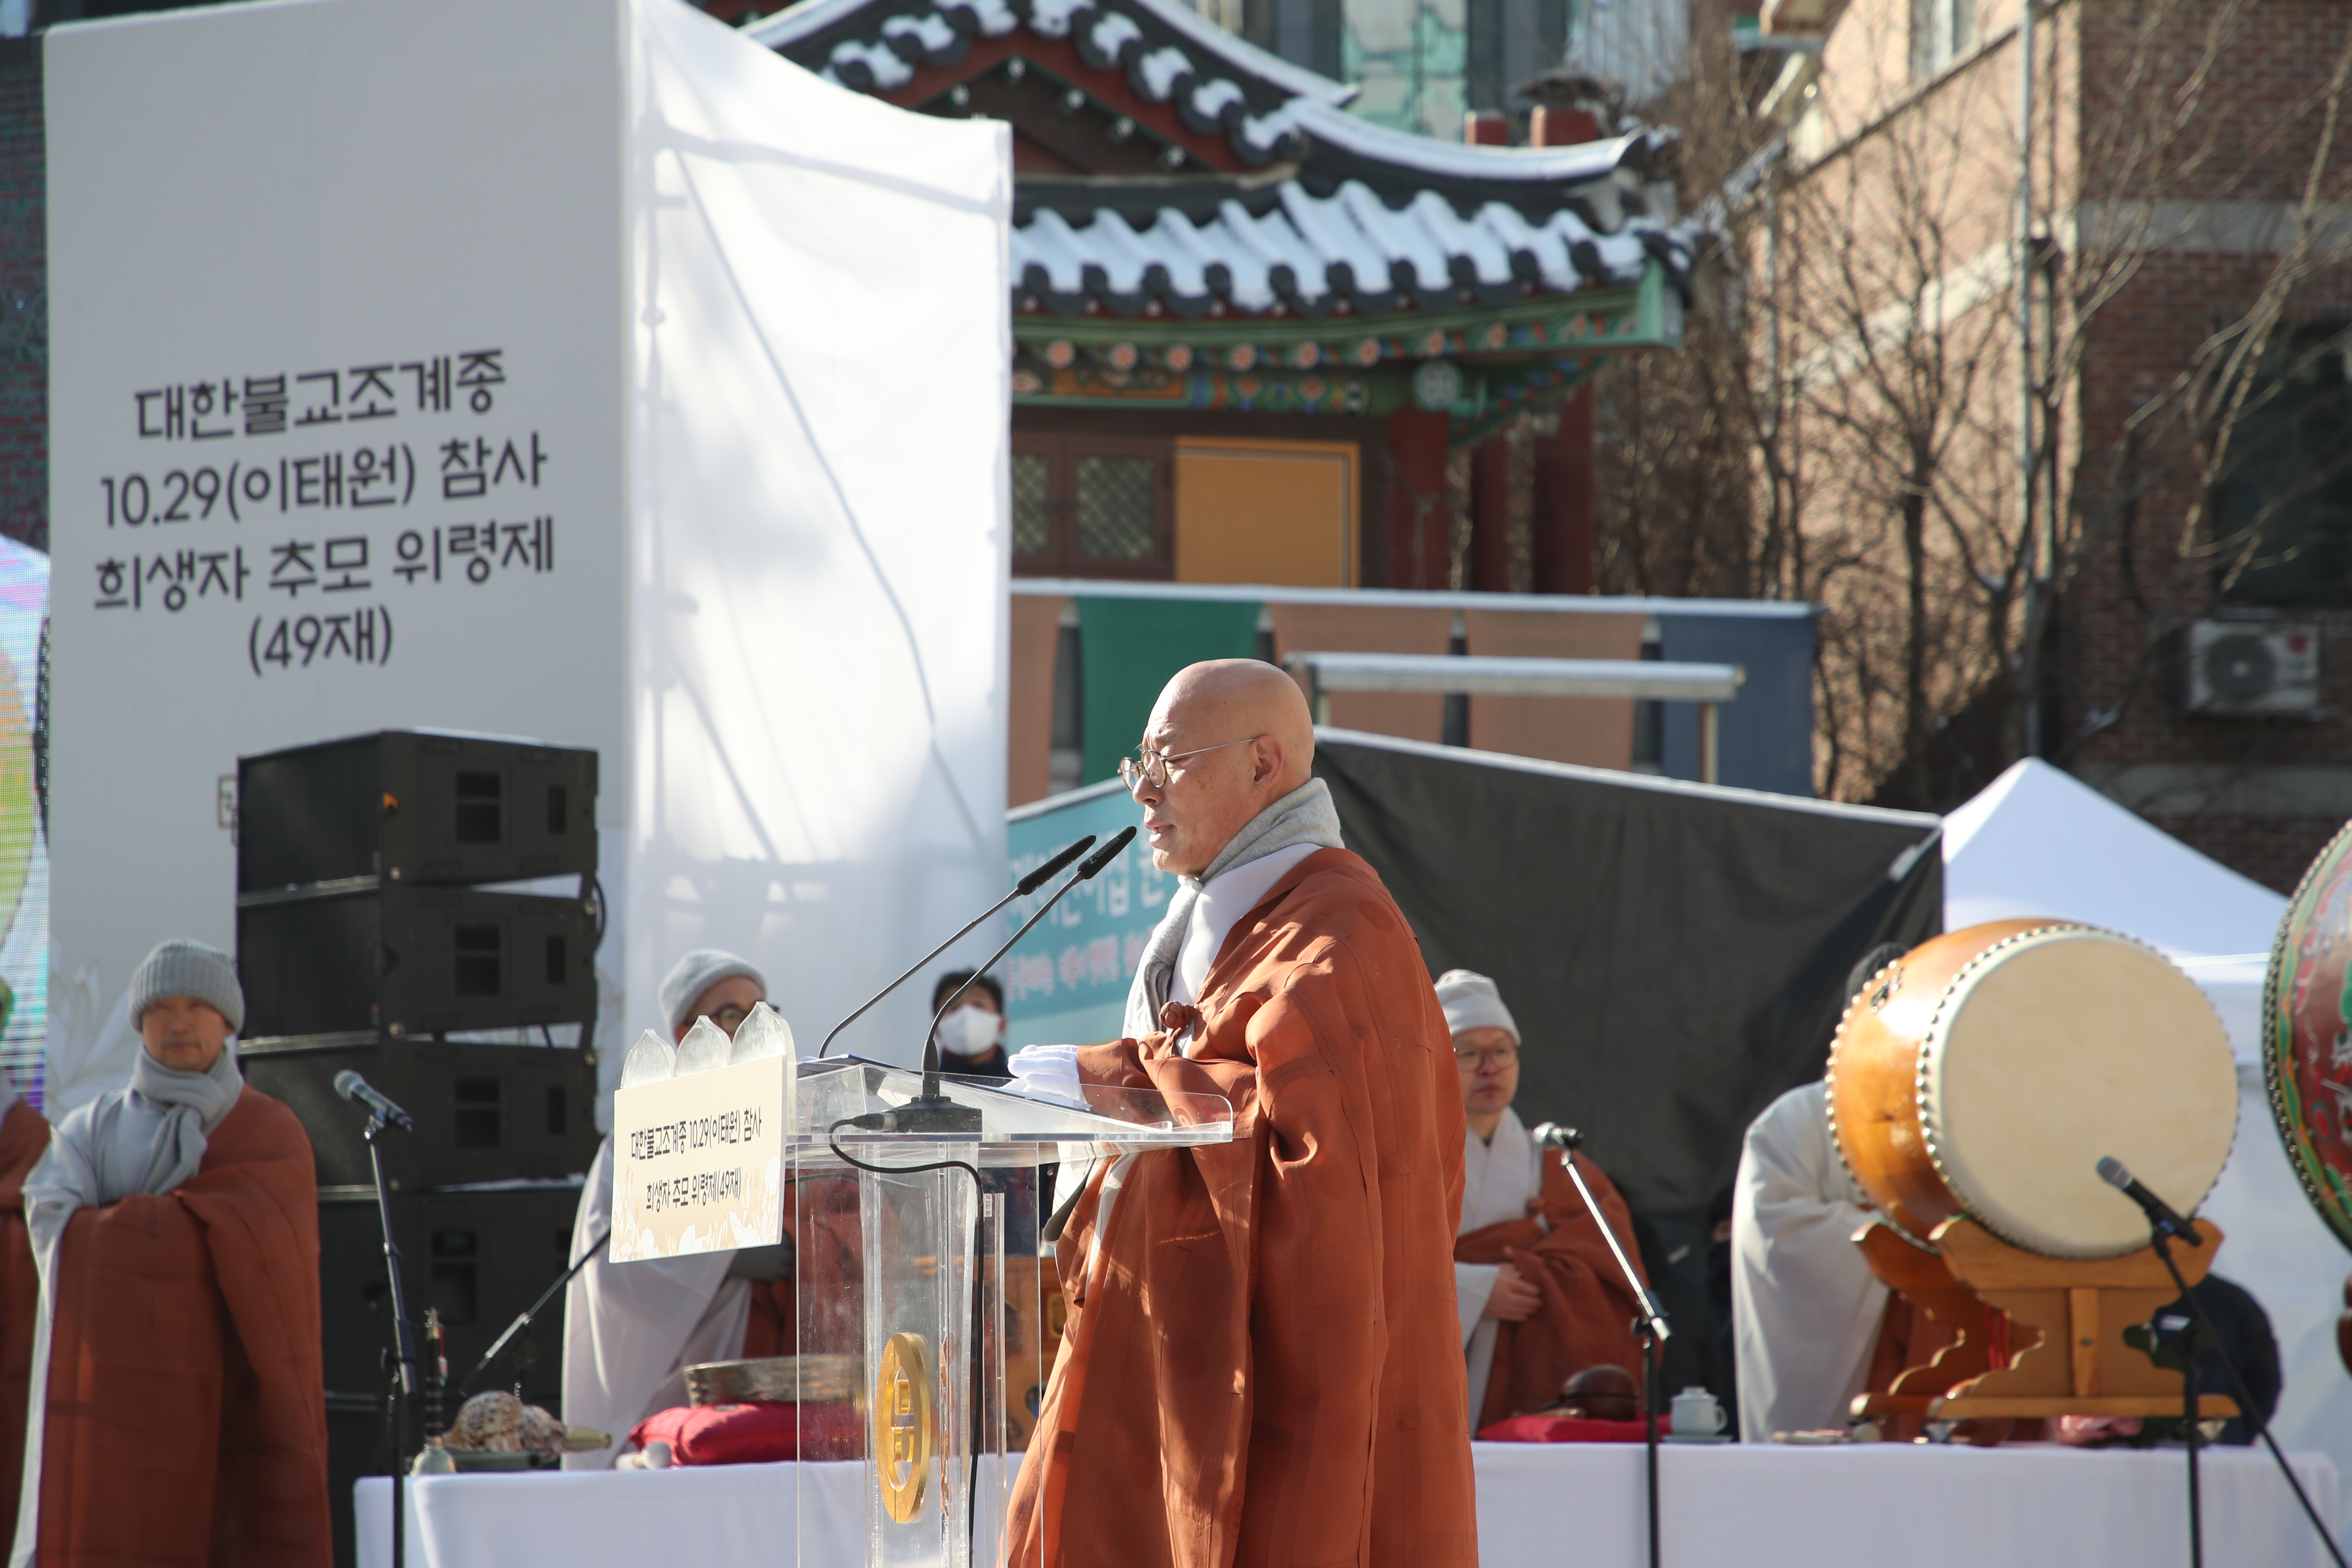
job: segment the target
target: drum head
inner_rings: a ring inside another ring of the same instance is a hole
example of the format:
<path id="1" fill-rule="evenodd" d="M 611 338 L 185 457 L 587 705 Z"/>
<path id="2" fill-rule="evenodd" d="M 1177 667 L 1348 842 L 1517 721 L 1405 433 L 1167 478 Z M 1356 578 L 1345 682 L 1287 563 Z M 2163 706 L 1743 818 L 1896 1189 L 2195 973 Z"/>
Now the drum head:
<path id="1" fill-rule="evenodd" d="M 2352 1247 L 2352 828 L 2347 828 L 2314 861 L 2291 900 L 2270 958 L 2264 997 L 2263 1057 L 2273 1114 L 2288 1155 L 2320 1214 L 2340 1240 Z"/>
<path id="2" fill-rule="evenodd" d="M 1972 1217 L 2019 1247 L 2062 1258 L 2119 1257 L 2148 1244 L 2148 1226 L 2138 1206 L 2096 1176 L 2096 1161 L 2112 1154 L 2179 1213 L 2191 1214 L 2216 1181 L 2231 1148 L 2238 1102 L 2235 1067 L 2225 1032 L 2208 1000 L 2187 976 L 2152 950 L 2112 933 L 2074 925 L 2039 930 L 1992 947 L 1958 975 L 1945 994 L 1920 1054 L 1920 1114 L 1938 1171 Z"/>

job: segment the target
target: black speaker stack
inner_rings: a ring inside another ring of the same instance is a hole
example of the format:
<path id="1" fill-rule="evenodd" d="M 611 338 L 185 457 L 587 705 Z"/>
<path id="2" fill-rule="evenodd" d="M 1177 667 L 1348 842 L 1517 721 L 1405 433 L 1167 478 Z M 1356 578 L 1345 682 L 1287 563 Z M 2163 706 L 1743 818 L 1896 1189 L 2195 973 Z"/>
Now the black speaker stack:
<path id="1" fill-rule="evenodd" d="M 334 1094 L 336 1075 L 351 1068 L 412 1115 L 415 1131 L 390 1130 L 382 1142 L 411 1313 L 438 1312 L 453 1384 L 565 1266 L 582 1177 L 595 1155 L 595 953 L 603 925 L 595 821 L 595 752 L 420 731 L 384 731 L 240 759 L 237 819 L 237 959 L 247 1006 L 239 1061 L 249 1084 L 288 1103 L 310 1134 L 320 1180 L 323 1331 L 338 1563 L 352 1563 L 352 1483 L 388 1465 L 383 1352 L 393 1336 L 362 1109 Z M 526 1400 L 561 1409 L 562 1298 L 478 1387 L 520 1387 Z"/>

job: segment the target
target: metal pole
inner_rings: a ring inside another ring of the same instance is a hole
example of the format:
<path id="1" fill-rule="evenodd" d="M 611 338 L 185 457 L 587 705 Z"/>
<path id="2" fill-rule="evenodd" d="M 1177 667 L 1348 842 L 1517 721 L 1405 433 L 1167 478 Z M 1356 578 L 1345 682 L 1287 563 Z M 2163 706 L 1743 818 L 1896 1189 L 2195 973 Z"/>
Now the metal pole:
<path id="1" fill-rule="evenodd" d="M 381 1225 L 394 1335 L 394 1374 L 390 1388 L 393 1440 L 392 1503 L 393 1568 L 404 1568 L 404 1478 L 407 1458 L 404 1449 L 404 1401 L 414 1393 L 416 1355 L 412 1325 L 407 1314 L 401 1257 L 396 1241 L 379 1141 L 387 1125 L 378 1115 L 372 1118 L 362 1136 L 368 1146 Z"/>
<path id="2" fill-rule="evenodd" d="M 2152 1228 L 2152 1247 L 2170 1272 L 2191 1309 L 2189 1321 L 2182 1335 L 2183 1355 L 2183 1406 L 2188 1468 L 2188 1505 L 2190 1568 L 2202 1568 L 2201 1494 L 2199 1458 L 2200 1436 L 2199 1371 L 2197 1358 L 2201 1321 L 2196 1302 L 2172 1258 L 2168 1237 L 2160 1226 Z"/>
<path id="3" fill-rule="evenodd" d="M 1634 1296 L 1640 1312 L 1632 1326 L 1644 1348 L 1643 1403 L 1645 1411 L 1647 1458 L 1646 1489 L 1649 1564 L 1658 1568 L 1661 1560 L 1659 1450 L 1658 1426 L 1662 1348 L 1671 1332 L 1659 1304 L 1632 1264 L 1579 1169 L 1575 1153 L 1583 1138 L 1577 1130 L 1545 1124 L 1538 1129 L 1538 1143 L 1559 1148 L 1564 1167 Z"/>
<path id="4" fill-rule="evenodd" d="M 1704 702 L 1699 705 L 1699 774 L 1701 782 L 1714 784 L 1718 782 L 1718 704 L 1712 702 Z"/>
<path id="5" fill-rule="evenodd" d="M 2032 302 L 2036 252 L 2033 232 L 2033 185 L 2032 167 L 2035 84 L 2034 54 L 2035 0 L 2021 0 L 2018 28 L 2019 156 L 2016 198 L 2016 310 L 2019 363 L 2019 423 L 2017 447 L 2021 512 L 2021 556 L 2023 566 L 2021 673 L 2024 684 L 2022 755 L 2038 756 L 2042 725 L 2037 620 L 2042 612 L 2040 541 L 2035 520 L 2035 489 L 2038 467 L 2035 435 L 2036 385 L 2033 359 Z"/>

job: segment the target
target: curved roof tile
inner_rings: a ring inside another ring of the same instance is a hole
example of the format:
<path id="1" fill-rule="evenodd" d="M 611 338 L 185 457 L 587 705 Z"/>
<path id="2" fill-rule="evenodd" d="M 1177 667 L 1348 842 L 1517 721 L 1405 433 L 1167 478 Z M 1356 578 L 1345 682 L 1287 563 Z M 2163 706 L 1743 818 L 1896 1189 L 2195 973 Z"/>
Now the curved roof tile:
<path id="1" fill-rule="evenodd" d="M 1534 287 L 1564 293 L 1590 284 L 1629 285 L 1637 281 L 1654 253 L 1679 276 L 1689 271 L 1688 238 L 1657 225 L 1604 235 L 1565 209 L 1537 225 L 1509 204 L 1491 201 L 1466 216 L 1433 191 L 1397 211 L 1358 182 L 1319 197 L 1295 180 L 1277 183 L 1265 205 L 1229 195 L 1204 219 L 1169 205 L 1140 231 L 1124 214 L 1105 205 L 1077 223 L 1050 206 L 1034 207 L 1015 227 L 1011 248 L 1016 292 L 1055 314 L 1078 313 L 1091 301 L 1122 316 L 1143 313 L 1155 304 L 1178 316 L 1194 317 L 1219 303 L 1247 313 L 1284 305 L 1317 316 L 1343 302 L 1360 314 L 1384 314 L 1408 303 L 1426 307 L 1458 301 L 1463 292 L 1496 304 Z"/>

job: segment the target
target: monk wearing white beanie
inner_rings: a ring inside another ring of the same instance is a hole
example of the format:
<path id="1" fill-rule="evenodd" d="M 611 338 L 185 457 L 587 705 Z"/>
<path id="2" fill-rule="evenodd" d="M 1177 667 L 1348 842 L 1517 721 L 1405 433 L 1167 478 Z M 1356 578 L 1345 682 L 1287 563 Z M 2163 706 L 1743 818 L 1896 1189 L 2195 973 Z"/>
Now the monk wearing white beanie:
<path id="1" fill-rule="evenodd" d="M 1638 1309 L 1593 1215 L 1584 1206 L 1557 1150 L 1538 1150 L 1510 1104 L 1517 1088 L 1520 1032 L 1492 978 L 1460 968 L 1440 975 L 1435 986 L 1454 1042 L 1465 1107 L 1465 1184 L 1455 1250 L 1456 1296 L 1475 1429 L 1554 1405 L 1568 1377 L 1602 1363 L 1624 1368 L 1638 1381 L 1643 1360 L 1630 1325 Z M 1579 1156 L 1580 1171 L 1630 1258 L 1638 1258 L 1628 1210 L 1606 1175 L 1589 1157 Z"/>
<path id="2" fill-rule="evenodd" d="M 683 1369 L 689 1364 L 777 1353 L 779 1301 L 771 1289 L 788 1268 L 786 1246 L 614 1265 L 599 1244 L 610 1228 L 614 1186 L 613 1140 L 607 1134 L 585 1180 L 572 1245 L 573 1260 L 593 1245 L 600 1251 L 567 1286 L 562 1380 L 566 1422 L 613 1434 L 615 1443 L 605 1450 L 566 1455 L 565 1468 L 611 1468 L 625 1446 L 627 1433 L 647 1415 L 687 1403 Z M 761 973 L 746 960 L 719 949 L 688 952 L 675 963 L 660 986 L 658 1004 L 673 1043 L 680 1041 L 704 1017 L 730 1035 L 766 994 Z"/>

